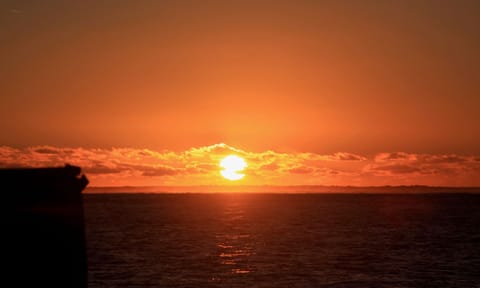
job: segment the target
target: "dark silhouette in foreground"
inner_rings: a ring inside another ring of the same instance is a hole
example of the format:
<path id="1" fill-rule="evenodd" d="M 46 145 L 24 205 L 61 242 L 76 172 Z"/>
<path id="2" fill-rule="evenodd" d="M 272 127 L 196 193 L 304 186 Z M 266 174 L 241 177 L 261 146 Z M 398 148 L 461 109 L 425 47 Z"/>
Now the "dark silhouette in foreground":
<path id="1" fill-rule="evenodd" d="M 0 169 L 0 182 L 2 186 L 3 212 L 7 212 L 4 217 L 5 224 L 2 234 L 7 243 L 4 247 L 3 267 L 6 267 L 4 283 L 11 283 L 12 287 L 87 287 L 87 272 L 86 251 L 82 191 L 88 183 L 86 176 L 82 175 L 79 167 L 67 165 L 59 168 L 34 168 Z"/>

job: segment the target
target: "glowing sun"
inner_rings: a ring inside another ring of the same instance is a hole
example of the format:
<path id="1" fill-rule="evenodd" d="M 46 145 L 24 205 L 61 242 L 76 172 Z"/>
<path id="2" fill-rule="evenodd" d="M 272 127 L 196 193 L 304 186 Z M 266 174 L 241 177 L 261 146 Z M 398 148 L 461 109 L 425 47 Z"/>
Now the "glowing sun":
<path id="1" fill-rule="evenodd" d="M 237 173 L 242 171 L 248 166 L 245 160 L 242 158 L 238 156 L 234 155 L 229 155 L 222 159 L 219 164 L 221 168 L 223 168 L 220 172 L 221 175 L 225 178 L 232 181 L 242 179 L 245 175 L 246 174 L 239 173 Z"/>

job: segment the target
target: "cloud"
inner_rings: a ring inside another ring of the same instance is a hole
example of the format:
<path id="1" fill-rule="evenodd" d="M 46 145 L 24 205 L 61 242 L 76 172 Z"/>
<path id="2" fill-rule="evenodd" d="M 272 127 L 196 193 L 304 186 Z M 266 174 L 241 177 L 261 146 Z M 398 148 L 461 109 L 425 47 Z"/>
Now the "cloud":
<path id="1" fill-rule="evenodd" d="M 173 175 L 177 175 L 183 172 L 182 171 L 182 170 L 169 167 L 148 167 L 150 168 L 145 168 L 141 169 L 143 177 L 144 176 L 158 176 Z"/>
<path id="2" fill-rule="evenodd" d="M 27 167 L 62 166 L 67 163 L 80 166 L 87 175 L 92 185 L 221 185 L 227 183 L 219 175 L 218 163 L 224 157 L 230 154 L 235 154 L 245 158 L 249 167 L 244 171 L 247 176 L 242 183 L 246 184 L 291 185 L 409 185 L 413 184 L 436 185 L 480 185 L 480 157 L 451 154 L 420 154 L 400 152 L 379 153 L 369 157 L 347 152 L 339 152 L 331 154 L 322 154 L 306 152 L 298 153 L 283 153 L 271 150 L 256 152 L 242 150 L 223 143 L 208 146 L 196 147 L 183 151 L 141 149 L 137 148 L 96 148 L 39 146 L 20 148 L 0 146 L 0 167 Z"/>
<path id="3" fill-rule="evenodd" d="M 34 152 L 42 154 L 56 154 L 60 151 L 58 149 L 47 147 L 39 147 L 34 150 Z"/>
<path id="4" fill-rule="evenodd" d="M 332 160 L 352 161 L 364 161 L 368 159 L 366 157 L 350 153 L 342 152 L 338 152 L 333 155 Z"/>
<path id="5" fill-rule="evenodd" d="M 415 184 L 440 185 L 452 185 L 475 186 L 480 184 L 478 178 L 480 175 L 480 164 L 475 156 L 470 156 L 451 154 L 419 154 L 398 152 L 392 153 L 380 153 L 375 156 L 373 162 L 364 167 L 364 173 L 372 176 L 392 178 L 399 177 L 397 181 L 403 181 L 402 184 L 408 183 Z"/>
<path id="6" fill-rule="evenodd" d="M 287 170 L 288 172 L 296 174 L 310 174 L 314 172 L 314 169 L 310 167 L 302 166 L 296 166 L 298 167 L 291 168 Z"/>
<path id="7" fill-rule="evenodd" d="M 277 171 L 279 169 L 279 165 L 275 163 L 268 163 L 270 164 L 266 164 L 259 166 L 260 170 L 273 171 Z"/>
<path id="8" fill-rule="evenodd" d="M 421 169 L 418 167 L 410 165 L 396 164 L 390 164 L 392 165 L 375 166 L 371 168 L 372 170 L 381 171 L 385 171 L 389 172 L 393 174 L 407 174 L 421 172 Z"/>
<path id="9" fill-rule="evenodd" d="M 398 161 L 409 160 L 409 161 L 418 159 L 416 154 L 411 154 L 403 152 L 394 152 L 392 153 L 379 153 L 374 157 L 375 161 L 375 162 L 379 162 Z"/>
<path id="10" fill-rule="evenodd" d="M 93 174 L 111 174 L 120 173 L 125 170 L 121 169 L 123 168 L 115 167 L 109 167 L 102 164 L 98 164 L 98 165 L 93 166 L 86 169 L 87 172 Z"/>

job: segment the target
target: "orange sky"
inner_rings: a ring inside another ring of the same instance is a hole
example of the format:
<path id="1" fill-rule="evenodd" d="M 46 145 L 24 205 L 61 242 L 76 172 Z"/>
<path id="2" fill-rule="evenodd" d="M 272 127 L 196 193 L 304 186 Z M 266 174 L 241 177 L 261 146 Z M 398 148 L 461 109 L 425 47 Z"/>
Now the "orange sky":
<path id="1" fill-rule="evenodd" d="M 133 185 L 203 183 L 209 184 L 224 180 L 207 176 L 210 168 L 187 173 L 197 163 L 216 166 L 216 155 L 210 155 L 212 161 L 151 159 L 125 160 L 116 154 L 125 151 L 180 155 L 218 143 L 227 143 L 244 153 L 286 155 L 276 159 L 279 168 L 271 169 L 252 164 L 244 182 L 259 184 L 277 183 L 358 185 L 411 184 L 447 185 L 480 185 L 479 159 L 480 151 L 480 69 L 480 1 L 428 1 L 1 1 L 0 9 L 0 166 L 51 164 L 63 161 L 85 164 L 94 184 L 129 183 Z M 160 169 L 164 166 L 181 170 L 164 175 L 149 175 L 145 167 Z M 63 158 L 34 151 L 40 147 L 62 151 Z M 340 152 L 364 160 L 336 160 Z M 117 172 L 95 173 L 103 165 L 111 165 Z"/>

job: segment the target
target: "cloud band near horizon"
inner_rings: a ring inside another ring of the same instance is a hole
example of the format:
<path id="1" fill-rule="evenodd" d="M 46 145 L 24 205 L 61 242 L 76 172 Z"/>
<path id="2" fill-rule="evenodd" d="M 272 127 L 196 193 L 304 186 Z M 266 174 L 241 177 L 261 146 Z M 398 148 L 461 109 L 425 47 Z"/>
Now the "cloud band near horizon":
<path id="1" fill-rule="evenodd" d="M 180 151 L 140 149 L 136 148 L 79 148 L 44 146 L 36 146 L 21 148 L 0 146 L 0 168 L 24 167 L 60 166 L 67 163 L 81 167 L 89 179 L 91 186 L 149 186 L 166 185 L 170 186 L 203 185 L 228 185 L 233 183 L 220 177 L 218 163 L 223 157 L 233 154 L 243 157 L 249 165 L 245 172 L 246 178 L 234 184 L 257 185 L 349 185 L 356 186 L 401 185 L 464 186 L 480 186 L 480 156 L 449 154 L 420 154 L 400 152 L 384 152 L 373 155 L 361 155 L 345 152 L 341 152 L 325 155 L 307 152 L 297 153 L 283 153 L 275 151 L 251 152 L 242 150 L 222 143 Z"/>

